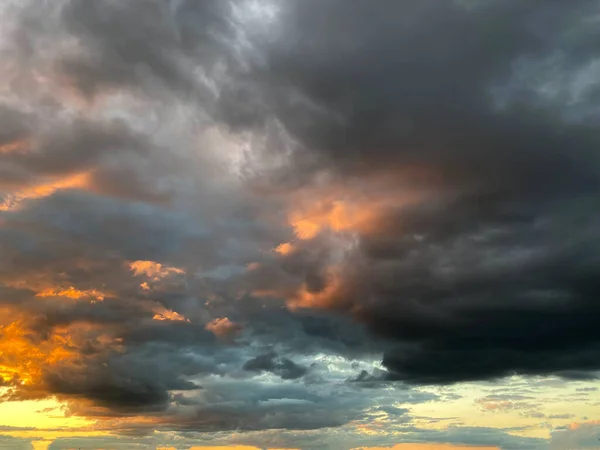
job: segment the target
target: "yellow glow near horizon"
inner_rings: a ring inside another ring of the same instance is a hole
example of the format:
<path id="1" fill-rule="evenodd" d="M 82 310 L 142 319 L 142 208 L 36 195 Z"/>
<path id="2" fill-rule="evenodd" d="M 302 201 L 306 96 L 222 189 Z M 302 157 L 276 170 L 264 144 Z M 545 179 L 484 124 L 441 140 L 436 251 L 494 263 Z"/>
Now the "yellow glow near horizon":
<path id="1" fill-rule="evenodd" d="M 400 444 L 390 447 L 360 447 L 351 450 L 499 450 L 499 447 L 493 446 L 488 446 L 484 447 L 478 446 L 466 446 L 447 444 L 431 444 L 410 443 Z"/>
<path id="2" fill-rule="evenodd" d="M 561 386 L 549 389 L 542 386 L 536 386 L 535 381 L 529 381 L 516 376 L 515 379 L 502 381 L 488 386 L 475 383 L 467 383 L 453 387 L 451 392 L 461 397 L 440 402 L 416 404 L 411 407 L 414 417 L 433 418 L 439 419 L 433 422 L 416 418 L 415 423 L 418 427 L 440 430 L 444 429 L 450 424 L 460 421 L 461 426 L 474 427 L 509 428 L 522 428 L 510 434 L 526 437 L 550 438 L 549 423 L 554 427 L 566 426 L 571 423 L 584 421 L 586 417 L 597 417 L 600 398 L 600 381 L 593 381 L 565 383 Z M 498 402 L 492 398 L 491 402 L 493 407 L 486 408 L 486 396 L 492 396 L 500 390 L 507 395 L 519 395 L 519 387 L 525 386 L 527 391 L 520 400 L 507 397 L 507 401 L 497 407 L 493 404 Z M 580 391 L 576 390 L 582 387 L 599 389 L 588 393 L 589 397 L 586 402 L 574 400 Z M 534 411 L 544 415 L 540 417 L 528 415 L 528 411 Z M 423 389 L 429 392 L 435 392 L 435 389 Z M 556 389 L 561 389 L 558 396 Z"/>
<path id="3" fill-rule="evenodd" d="M 42 400 L 29 400 L 13 402 L 6 402 L 0 403 L 0 426 L 15 427 L 30 427 L 34 426 L 41 429 L 46 428 L 79 428 L 89 426 L 95 422 L 81 417 L 66 417 L 62 411 L 65 404 L 60 402 L 55 399 L 46 399 Z"/>
<path id="4" fill-rule="evenodd" d="M 189 450 L 260 450 L 260 447 L 248 446 L 237 446 L 195 446 L 190 448 Z M 267 449 L 270 450 L 300 450 L 298 449 L 294 449 L 272 448 Z M 166 449 L 162 449 L 164 450 L 168 449 L 168 446 Z"/>

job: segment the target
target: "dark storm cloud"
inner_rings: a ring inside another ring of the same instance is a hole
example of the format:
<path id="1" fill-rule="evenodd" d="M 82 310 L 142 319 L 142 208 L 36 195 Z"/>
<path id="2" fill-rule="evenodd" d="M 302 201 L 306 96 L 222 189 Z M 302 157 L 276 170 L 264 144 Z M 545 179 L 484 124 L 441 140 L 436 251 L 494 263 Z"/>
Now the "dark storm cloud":
<path id="1" fill-rule="evenodd" d="M 142 174 L 139 168 L 152 152 L 158 150 L 147 137 L 135 131 L 123 120 L 92 120 L 79 117 L 71 120 L 63 120 L 38 113 L 29 115 L 3 107 L 0 113 L 0 121 L 7 136 L 1 143 L 0 159 L 2 168 L 0 183 L 0 189 L 4 195 L 15 189 L 26 190 L 68 182 L 69 177 L 81 177 L 78 188 L 88 190 L 108 196 L 159 203 L 169 202 L 172 193 L 167 189 L 159 189 L 154 185 L 150 173 Z"/>
<path id="2" fill-rule="evenodd" d="M 305 375 L 307 371 L 307 368 L 299 365 L 287 358 L 283 357 L 279 357 L 274 353 L 271 353 L 258 356 L 245 362 L 242 368 L 247 371 L 258 372 L 270 372 L 279 376 L 283 379 L 296 379 Z"/>
<path id="3" fill-rule="evenodd" d="M 2 130 L 0 133 L 0 146 L 4 146 L 20 139 L 24 139 L 28 137 L 30 132 L 29 127 L 29 117 L 24 113 L 16 110 L 8 105 L 0 104 L 0 123 L 2 126 Z"/>
<path id="4" fill-rule="evenodd" d="M 577 378 L 591 376 L 599 368 L 600 337 L 595 329 L 600 315 L 594 299 L 598 296 L 597 276 L 598 214 L 593 206 L 600 197 L 600 175 L 596 150 L 600 136 L 588 118 L 566 121 L 566 116 L 586 109 L 593 97 L 550 102 L 526 83 L 519 96 L 499 98 L 493 93 L 523 77 L 542 75 L 519 73 L 519 61 L 545 61 L 557 54 L 565 54 L 570 63 L 556 68 L 566 85 L 600 54 L 590 44 L 594 35 L 582 22 L 598 6 L 593 2 L 486 2 L 470 7 L 450 2 L 347 2 L 284 1 L 281 14 L 281 34 L 260 46 L 267 64 L 244 76 L 238 87 L 253 86 L 254 102 L 268 104 L 269 116 L 280 121 L 305 150 L 295 154 L 287 179 L 309 181 L 319 171 L 327 170 L 352 183 L 369 183 L 374 174 L 389 177 L 389 190 L 419 190 L 428 194 L 415 205 L 396 209 L 389 207 L 378 219 L 376 232 L 364 233 L 341 275 L 344 286 L 333 307 L 351 312 L 367 324 L 374 333 L 399 343 L 383 357 L 391 379 L 422 383 L 444 383 L 500 377 L 514 374 L 554 374 Z M 280 264 L 283 271 L 299 267 L 302 280 L 309 285 L 310 266 L 319 275 L 323 259 L 298 266 L 286 259 Z M 230 122 L 237 127 L 256 127 L 256 119 Z M 325 293 L 322 277 L 310 290 Z M 230 104 L 224 103 L 223 117 L 229 117 Z"/>
<path id="5" fill-rule="evenodd" d="M 0 325 L 19 324 L 18 348 L 57 349 L 69 357 L 51 363 L 42 358 L 31 385 L 10 382 L 9 399 L 52 397 L 69 400 L 72 414 L 97 418 L 110 430 L 136 437 L 156 431 L 203 432 L 334 428 L 366 423 L 378 414 L 395 418 L 394 439 L 401 431 L 407 442 L 439 441 L 478 445 L 536 449 L 542 442 L 484 429 L 427 431 L 410 428 L 407 404 L 437 401 L 443 397 L 406 388 L 408 384 L 442 384 L 520 374 L 586 378 L 600 368 L 598 273 L 600 176 L 591 74 L 597 32 L 582 22 L 599 11 L 596 1 L 496 0 L 475 3 L 427 0 L 286 0 L 281 2 L 68 0 L 49 4 L 25 3 L 16 19 L 19 30 L 5 40 L 19 60 L 0 70 L 11 82 L 0 107 L 0 187 L 7 200 L 0 211 L 0 306 L 7 311 Z M 335 203 L 340 190 L 342 200 L 377 212 L 363 228 L 340 223 L 303 240 L 287 222 L 298 203 Z M 292 437 L 312 448 L 350 448 L 347 435 L 339 442 L 308 434 Z M 286 309 L 284 303 L 300 291 L 318 311 Z M 207 327 L 212 322 L 236 327 L 235 339 L 219 340 Z M 85 173 L 80 185 L 61 187 L 60 182 Z M 129 264 L 137 260 L 151 269 L 135 272 Z M 285 241 L 290 252 L 274 251 Z M 364 445 L 378 444 L 365 434 Z M 12 337 L 3 327 L 0 339 Z"/>
<path id="6" fill-rule="evenodd" d="M 49 233 L 57 240 L 64 239 L 69 242 L 78 241 L 82 249 L 88 248 L 90 253 L 95 249 L 104 252 L 116 251 L 123 259 L 136 260 L 150 260 L 163 259 L 182 249 L 186 242 L 192 242 L 203 235 L 202 231 L 185 223 L 185 217 L 144 203 L 131 203 L 74 190 L 59 192 L 50 197 L 31 201 L 29 208 L 7 215 L 7 224 L 26 225 L 39 228 L 40 233 L 29 238 L 42 243 L 53 242 L 43 238 Z"/>
<path id="7" fill-rule="evenodd" d="M 267 383 L 250 380 L 245 381 L 223 380 L 212 378 L 205 381 L 201 395 L 194 400 L 185 402 L 191 405 L 195 414 L 185 414 L 181 417 L 172 417 L 168 426 L 181 431 L 217 431 L 221 429 L 259 430 L 280 429 L 312 430 L 343 425 L 361 416 L 362 411 L 368 402 L 367 397 L 344 395 L 338 395 L 333 392 L 315 392 L 301 384 L 288 381 L 279 383 Z"/>
<path id="8" fill-rule="evenodd" d="M 554 49 L 537 34 L 535 25 L 547 32 L 558 24 L 544 20 L 544 12 L 559 8 L 566 14 L 562 24 L 572 26 L 568 20 L 579 5 L 590 4 L 584 1 L 561 8 L 557 2 L 491 2 L 469 11 L 453 3 L 396 1 L 379 2 L 376 6 L 366 1 L 356 1 L 350 8 L 342 1 L 292 1 L 283 3 L 281 33 L 265 49 L 268 66 L 264 72 L 258 72 L 255 87 L 261 88 L 276 117 L 311 151 L 322 152 L 325 161 L 332 161 L 338 170 L 354 172 L 381 171 L 408 165 L 435 167 L 444 183 L 476 184 L 473 188 L 512 187 L 550 172 L 567 177 L 566 184 L 578 174 L 585 175 L 585 166 L 567 158 L 561 150 L 566 142 L 586 142 L 586 135 L 572 132 L 562 137 L 552 112 L 532 111 L 528 103 L 503 114 L 491 110 L 489 89 L 511 77 L 512 65 L 518 57 L 543 55 Z M 316 115 L 302 102 L 291 101 L 292 94 L 303 96 L 326 112 L 326 116 Z M 572 151 L 584 157 L 586 149 L 572 146 Z"/>
<path id="9" fill-rule="evenodd" d="M 201 365 L 193 364 L 192 359 L 186 356 L 184 352 L 170 350 L 165 351 L 159 347 L 155 349 L 150 345 L 140 348 L 133 348 L 124 354 L 114 353 L 107 358 L 89 362 L 83 368 L 57 367 L 46 373 L 45 381 L 50 392 L 59 395 L 90 400 L 99 406 L 107 407 L 111 411 L 124 413 L 147 412 L 164 410 L 168 405 L 170 399 L 169 390 L 189 390 L 200 389 L 197 385 L 181 377 L 202 372 Z"/>
<path id="10" fill-rule="evenodd" d="M 171 12 L 169 2 L 157 1 L 135 2 L 102 2 L 89 5 L 86 1 L 69 1 L 62 11 L 62 23 L 67 31 L 78 38 L 84 46 L 86 52 L 82 55 L 65 56 L 59 65 L 60 71 L 67 75 L 78 89 L 89 96 L 107 88 L 122 87 L 143 87 L 153 78 L 158 80 L 162 86 L 187 94 L 194 94 L 199 86 L 198 78 L 193 72 L 194 67 L 189 60 L 190 53 L 198 52 L 202 58 L 218 44 L 218 36 L 214 36 L 220 28 L 227 28 L 227 23 L 222 17 L 221 9 L 227 10 L 228 3 L 209 0 L 187 3 L 177 12 Z M 204 25 L 197 23 L 199 18 Z"/>
<path id="11" fill-rule="evenodd" d="M 149 145 L 141 135 L 137 135 L 122 122 L 116 121 L 105 123 L 96 123 L 81 119 L 77 119 L 70 123 L 63 124 L 39 136 L 38 148 L 31 152 L 16 152 L 5 155 L 6 162 L 19 165 L 36 174 L 45 175 L 63 175 L 87 169 L 93 167 L 103 158 L 107 159 L 123 151 L 132 151 L 146 156 Z"/>

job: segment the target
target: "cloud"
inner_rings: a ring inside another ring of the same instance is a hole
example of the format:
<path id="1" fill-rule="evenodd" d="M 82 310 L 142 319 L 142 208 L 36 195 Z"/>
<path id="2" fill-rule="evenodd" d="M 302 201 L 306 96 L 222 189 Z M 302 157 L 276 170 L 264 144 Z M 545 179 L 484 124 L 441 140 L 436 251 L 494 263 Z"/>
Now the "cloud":
<path id="1" fill-rule="evenodd" d="M 93 430 L 120 434 L 113 445 L 181 446 L 178 438 L 274 447 L 343 448 L 435 443 L 521 449 L 538 448 L 547 441 L 516 436 L 525 429 L 497 430 L 414 416 L 415 404 L 452 399 L 439 385 L 493 380 L 514 375 L 589 380 L 600 371 L 600 341 L 597 337 L 598 202 L 600 191 L 597 150 L 597 27 L 589 24 L 598 12 L 597 1 L 490 0 L 485 2 L 382 0 L 145 1 L 141 2 L 62 0 L 0 4 L 0 300 L 0 396 L 7 401 L 56 397 L 70 416 L 89 419 Z M 524 389 L 510 394 L 486 391 L 472 407 L 536 421 L 569 419 L 561 410 L 543 415 Z M 51 448 L 112 446 L 111 437 L 53 442 Z M 418 385 L 437 385 L 435 392 L 419 390 Z"/>
<path id="2" fill-rule="evenodd" d="M 247 371 L 260 372 L 267 371 L 278 375 L 283 379 L 294 379 L 299 378 L 306 374 L 307 368 L 298 365 L 286 357 L 280 358 L 274 353 L 260 355 L 245 362 L 242 368 Z"/>
<path id="3" fill-rule="evenodd" d="M 33 450 L 34 448 L 33 444 L 32 444 L 31 440 L 22 438 L 18 438 L 9 436 L 0 436 L 0 443 L 2 446 L 2 448 L 6 448 L 8 450 Z"/>
<path id="4" fill-rule="evenodd" d="M 134 273 L 135 276 L 145 275 L 148 279 L 157 280 L 165 277 L 171 274 L 181 274 L 185 273 L 183 270 L 175 267 L 167 267 L 163 268 L 162 264 L 152 261 L 142 261 L 140 260 L 129 263 L 130 270 Z"/>
<path id="5" fill-rule="evenodd" d="M 233 323 L 226 317 L 214 319 L 206 325 L 206 329 L 214 334 L 218 337 L 223 338 L 229 338 L 233 336 L 239 332 L 243 327 L 239 324 Z"/>
<path id="6" fill-rule="evenodd" d="M 594 374 L 598 343 L 590 338 L 595 321 L 593 272 L 596 216 L 591 207 L 598 194 L 595 148 L 598 137 L 586 118 L 566 119 L 568 111 L 583 110 L 590 100 L 583 95 L 578 103 L 547 102 L 524 85 L 520 102 L 506 97 L 500 106 L 497 92 L 523 77 L 518 61 L 543 61 L 555 54 L 567 55 L 569 63 L 556 68 L 567 76 L 598 56 L 586 43 L 591 37 L 583 26 L 573 41 L 549 38 L 555 32 L 577 29 L 594 5 L 584 0 L 576 6 L 489 2 L 470 9 L 456 3 L 401 2 L 377 4 L 358 2 L 348 9 L 344 2 L 289 2 L 281 8 L 281 33 L 260 48 L 268 64 L 243 77 L 254 86 L 254 101 L 267 103 L 266 120 L 280 121 L 300 150 L 291 153 L 289 164 L 257 182 L 286 194 L 289 225 L 295 232 L 294 252 L 260 269 L 280 278 L 281 270 L 294 280 L 268 294 L 284 297 L 292 308 L 324 308 L 347 313 L 366 323 L 374 333 L 399 343 L 383 357 L 391 379 L 419 383 L 446 383 L 504 377 L 514 374 L 554 374 L 583 379 Z M 292 267 L 290 262 L 311 251 L 316 256 Z M 240 129 L 257 129 L 254 121 L 231 123 Z M 302 196 L 314 199 L 312 209 L 303 205 Z M 324 18 L 337 17 L 335 24 Z M 302 30 L 313 30 L 308 38 Z"/>
<path id="7" fill-rule="evenodd" d="M 574 423 L 565 428 L 553 430 L 549 448 L 558 450 L 572 448 L 598 448 L 598 423 L 594 422 L 588 422 L 586 423 Z"/>

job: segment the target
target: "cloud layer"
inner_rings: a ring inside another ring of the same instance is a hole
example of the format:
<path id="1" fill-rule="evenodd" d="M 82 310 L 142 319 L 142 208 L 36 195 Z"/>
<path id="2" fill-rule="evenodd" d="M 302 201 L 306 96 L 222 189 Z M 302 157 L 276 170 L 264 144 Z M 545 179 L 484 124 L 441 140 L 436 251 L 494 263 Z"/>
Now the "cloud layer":
<path id="1" fill-rule="evenodd" d="M 4 402 L 54 397 L 66 403 L 70 415 L 94 419 L 97 428 L 137 437 L 159 432 L 210 433 L 241 431 L 261 433 L 251 445 L 289 445 L 270 438 L 267 430 L 288 430 L 302 446 L 332 445 L 301 434 L 311 430 L 371 426 L 385 415 L 386 426 L 419 439 L 411 405 L 445 400 L 420 388 L 494 380 L 516 375 L 581 380 L 594 378 L 600 368 L 598 256 L 600 183 L 596 99 L 598 90 L 597 1 L 554 1 L 314 0 L 164 1 L 62 0 L 53 2 L 0 2 L 0 289 L 0 390 Z M 500 446 L 499 436 L 484 428 L 471 430 L 472 440 L 440 431 L 433 442 Z M 514 401 L 491 395 L 479 403 L 487 410 L 504 409 Z M 540 443 L 505 435 L 505 448 L 535 448 Z M 356 437 L 357 445 L 378 445 L 378 441 Z"/>

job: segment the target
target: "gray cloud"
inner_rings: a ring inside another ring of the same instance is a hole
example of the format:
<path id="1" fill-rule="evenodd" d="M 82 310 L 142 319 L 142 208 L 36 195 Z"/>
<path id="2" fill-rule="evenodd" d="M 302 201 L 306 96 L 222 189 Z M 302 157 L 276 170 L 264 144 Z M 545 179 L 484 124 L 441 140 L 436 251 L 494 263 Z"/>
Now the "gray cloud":
<path id="1" fill-rule="evenodd" d="M 20 438 L 8 436 L 4 436 L 0 435 L 0 445 L 8 450 L 33 450 L 34 448 L 32 444 L 30 439 Z"/>
<path id="2" fill-rule="evenodd" d="M 301 377 L 306 374 L 307 368 L 303 367 L 284 357 L 279 357 L 274 353 L 270 353 L 260 355 L 245 362 L 242 368 L 247 371 L 260 372 L 267 371 L 275 374 L 279 376 L 283 379 L 296 379 Z"/>
<path id="3" fill-rule="evenodd" d="M 154 78 L 166 87 L 181 90 L 184 94 L 194 93 L 197 84 L 185 56 L 197 46 L 210 47 L 210 42 L 215 40 L 210 29 L 203 27 L 194 27 L 203 31 L 191 43 L 189 26 L 185 26 L 187 21 L 177 21 L 166 2 L 145 2 L 141 4 L 122 4 L 114 2 L 105 2 L 91 6 L 82 1 L 70 1 L 61 12 L 62 24 L 68 32 L 80 39 L 86 51 L 83 55 L 65 55 L 59 62 L 59 70 L 73 80 L 75 86 L 87 95 L 92 95 L 100 90 L 113 87 L 128 87 L 143 86 Z M 196 14 L 200 17 L 211 13 L 211 9 L 220 8 L 218 2 L 204 1 L 198 4 Z M 220 17 L 212 13 L 212 19 Z M 209 18 L 206 23 L 215 23 Z M 136 26 L 132 27 L 132 22 L 136 22 Z"/>
<path id="4" fill-rule="evenodd" d="M 445 399 L 416 390 L 412 385 L 495 379 L 516 374 L 588 379 L 600 370 L 596 276 L 600 187 L 597 151 L 597 30 L 585 21 L 599 11 L 595 1 L 492 0 L 478 3 L 398 0 L 166 1 L 135 2 L 66 0 L 52 3 L 23 2 L 6 10 L 17 25 L 3 30 L 1 78 L 9 88 L 0 90 L 0 327 L 0 339 L 20 339 L 23 345 L 66 356 L 32 361 L 39 371 L 6 381 L 8 400 L 57 396 L 68 402 L 71 414 L 95 418 L 98 428 L 114 429 L 124 436 L 117 445 L 180 445 L 159 434 L 176 432 L 185 437 L 204 432 L 214 442 L 236 442 L 237 436 L 218 434 L 239 429 L 246 444 L 332 448 L 425 441 L 538 449 L 545 441 L 482 428 L 416 429 L 408 405 Z M 361 436 L 354 428 L 386 415 L 391 433 L 385 436 Z M 206 326 L 216 319 L 235 324 L 236 336 L 219 340 Z M 51 448 L 112 446 L 100 439 L 55 441 Z M 527 410 L 527 395 L 496 393 L 484 401 L 517 403 Z M 0 356 L 18 374 L 24 369 L 13 362 L 36 355 Z M 315 430 L 329 428 L 330 438 Z"/>
<path id="5" fill-rule="evenodd" d="M 470 10 L 453 3 L 422 2 L 417 6 L 410 2 L 377 3 L 357 2 L 349 9 L 344 2 L 292 2 L 283 5 L 281 35 L 262 47 L 269 69 L 259 68 L 249 76 L 256 93 L 304 150 L 295 154 L 287 179 L 299 180 L 305 188 L 323 170 L 368 187 L 376 176 L 387 181 L 387 190 L 415 192 L 423 197 L 412 206 L 388 206 L 379 215 L 376 232 L 358 232 L 359 246 L 345 262 L 341 276 L 344 285 L 334 300 L 334 308 L 352 312 L 378 334 L 402 343 L 383 357 L 391 378 L 420 383 L 439 383 L 500 377 L 514 374 L 556 374 L 576 378 L 593 376 L 598 345 L 594 332 L 596 319 L 594 271 L 597 215 L 591 207 L 598 195 L 597 133 L 587 120 L 565 121 L 565 110 L 582 108 L 592 100 L 583 96 L 578 104 L 538 103 L 535 92 L 524 90 L 518 104 L 509 102 L 500 109 L 490 92 L 519 75 L 516 61 L 545 59 L 555 52 L 570 51 L 571 65 L 560 69 L 573 72 L 598 56 L 586 43 L 591 37 L 582 31 L 573 41 L 549 38 L 552 33 L 566 33 L 582 24 L 593 3 L 584 1 L 569 5 L 554 3 L 490 2 Z M 305 260 L 299 279 L 310 286 L 310 279 L 322 279 L 310 289 L 326 293 L 329 285 L 323 282 L 323 257 L 316 261 Z M 254 121 L 234 123 L 239 127 L 255 127 Z M 318 105 L 322 115 L 305 105 Z M 292 102 L 294 94 L 307 100 Z"/>

